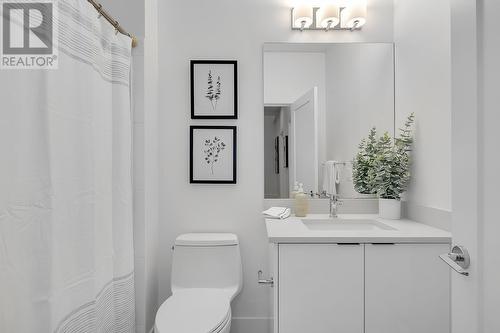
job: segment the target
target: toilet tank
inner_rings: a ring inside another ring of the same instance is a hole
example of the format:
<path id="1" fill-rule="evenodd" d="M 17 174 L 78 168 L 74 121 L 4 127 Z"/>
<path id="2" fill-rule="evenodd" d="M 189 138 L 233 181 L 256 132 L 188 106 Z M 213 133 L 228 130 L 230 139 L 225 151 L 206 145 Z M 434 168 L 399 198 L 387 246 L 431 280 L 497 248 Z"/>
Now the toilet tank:
<path id="1" fill-rule="evenodd" d="M 180 289 L 191 288 L 215 288 L 227 290 L 231 298 L 238 294 L 241 289 L 242 281 L 242 269 L 240 251 L 238 239 L 236 235 L 227 233 L 191 233 L 178 236 L 175 242 L 173 255 L 171 284 L 172 292 Z"/>

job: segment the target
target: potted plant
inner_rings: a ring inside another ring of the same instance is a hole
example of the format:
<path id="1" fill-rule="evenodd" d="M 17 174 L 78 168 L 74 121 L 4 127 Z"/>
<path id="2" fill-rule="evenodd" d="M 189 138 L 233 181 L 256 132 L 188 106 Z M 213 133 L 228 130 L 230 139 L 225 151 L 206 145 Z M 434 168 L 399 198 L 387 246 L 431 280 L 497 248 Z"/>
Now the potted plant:
<path id="1" fill-rule="evenodd" d="M 374 174 L 375 160 L 377 153 L 377 138 L 376 136 L 377 132 L 374 126 L 370 131 L 368 138 L 362 140 L 358 147 L 359 151 L 353 162 L 353 181 L 355 190 L 359 193 L 368 195 L 372 194 L 376 194 L 376 188 L 374 182 Z"/>
<path id="2" fill-rule="evenodd" d="M 355 189 L 361 193 L 376 193 L 379 198 L 379 213 L 380 217 L 390 219 L 399 219 L 401 216 L 401 196 L 408 188 L 410 177 L 410 154 L 413 141 L 412 132 L 412 126 L 414 122 L 414 114 L 412 113 L 407 119 L 403 128 L 400 129 L 400 136 L 393 141 L 387 132 L 380 138 L 376 139 L 376 131 L 373 127 L 367 140 L 363 140 L 360 146 L 360 151 L 356 157 L 353 166 L 353 177 Z"/>

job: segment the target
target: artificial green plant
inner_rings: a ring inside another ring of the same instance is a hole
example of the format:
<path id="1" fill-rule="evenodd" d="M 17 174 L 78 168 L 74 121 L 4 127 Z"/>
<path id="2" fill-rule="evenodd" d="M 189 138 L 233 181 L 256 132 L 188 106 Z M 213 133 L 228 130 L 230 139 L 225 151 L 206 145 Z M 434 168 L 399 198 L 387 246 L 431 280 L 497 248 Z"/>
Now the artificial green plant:
<path id="1" fill-rule="evenodd" d="M 357 192 L 363 194 L 376 194 L 376 189 L 374 186 L 374 173 L 369 171 L 373 170 L 377 151 L 377 146 L 376 129 L 374 126 L 370 131 L 368 138 L 363 138 L 358 147 L 359 151 L 353 162 L 353 177 L 354 187 Z"/>
<path id="2" fill-rule="evenodd" d="M 400 130 L 400 135 L 393 141 L 387 132 L 377 140 L 376 135 L 376 128 L 372 128 L 367 139 L 363 139 L 359 147 L 360 151 L 355 157 L 353 165 L 353 176 L 354 186 L 357 192 L 364 194 L 377 194 L 380 198 L 400 200 L 403 193 L 407 190 L 410 179 L 410 154 L 413 141 L 412 130 L 412 126 L 414 122 L 414 114 L 412 113 L 407 119 L 404 125 Z"/>

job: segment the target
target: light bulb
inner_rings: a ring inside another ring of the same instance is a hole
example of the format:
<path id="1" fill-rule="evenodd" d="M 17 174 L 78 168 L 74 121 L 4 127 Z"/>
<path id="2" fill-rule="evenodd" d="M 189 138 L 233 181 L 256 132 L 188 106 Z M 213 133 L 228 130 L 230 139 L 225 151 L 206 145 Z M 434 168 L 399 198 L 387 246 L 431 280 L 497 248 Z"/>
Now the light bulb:
<path id="1" fill-rule="evenodd" d="M 293 9 L 294 17 L 294 27 L 299 28 L 309 28 L 311 25 L 313 21 L 312 16 L 313 18 L 313 9 L 311 6 L 305 5 L 300 5 Z"/>
<path id="2" fill-rule="evenodd" d="M 355 0 L 342 11 L 342 18 L 343 26 L 350 29 L 360 28 L 362 26 L 366 23 L 366 19 L 367 9 L 366 1 L 362 0 Z"/>
<path id="3" fill-rule="evenodd" d="M 332 4 L 321 7 L 318 11 L 317 16 L 317 23 L 318 21 L 320 27 L 327 29 L 335 27 L 340 22 L 339 17 L 339 7 L 336 5 Z"/>

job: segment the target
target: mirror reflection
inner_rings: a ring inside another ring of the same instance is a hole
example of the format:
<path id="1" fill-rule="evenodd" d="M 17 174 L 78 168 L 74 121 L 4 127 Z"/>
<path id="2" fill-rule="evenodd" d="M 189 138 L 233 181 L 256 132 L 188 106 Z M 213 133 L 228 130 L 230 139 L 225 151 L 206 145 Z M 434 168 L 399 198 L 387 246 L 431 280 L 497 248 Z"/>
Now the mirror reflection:
<path id="1" fill-rule="evenodd" d="M 367 196 L 356 193 L 352 181 L 352 162 L 361 139 L 367 136 L 371 127 L 376 126 L 379 131 L 394 134 L 394 52 L 392 43 L 357 43 L 301 44 L 274 43 L 264 45 L 264 53 L 265 185 L 265 198 L 289 198 L 297 185 L 302 184 L 304 192 L 315 198 L 321 197 L 325 193 L 333 193 L 343 198 L 362 198 Z"/>

